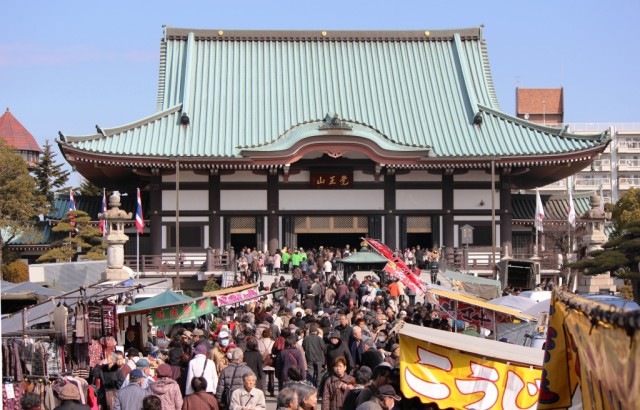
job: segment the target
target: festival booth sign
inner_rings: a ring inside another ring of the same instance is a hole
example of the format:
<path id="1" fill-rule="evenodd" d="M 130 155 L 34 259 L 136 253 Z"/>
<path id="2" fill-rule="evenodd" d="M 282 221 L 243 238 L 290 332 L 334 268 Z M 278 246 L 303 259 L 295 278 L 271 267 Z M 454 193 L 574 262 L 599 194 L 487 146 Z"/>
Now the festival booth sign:
<path id="1" fill-rule="evenodd" d="M 513 323 L 521 321 L 534 322 L 537 318 L 514 309 L 489 303 L 483 300 L 470 295 L 458 293 L 431 287 L 428 292 L 438 297 L 438 303 L 441 309 L 447 312 L 450 316 L 489 330 L 494 330 L 495 333 L 497 323 Z"/>
<path id="2" fill-rule="evenodd" d="M 199 317 L 207 314 L 214 313 L 214 307 L 211 299 L 206 297 L 196 299 L 194 302 L 162 307 L 157 308 L 151 311 L 152 320 L 154 325 L 157 326 L 188 322 L 189 321 L 193 321 Z"/>
<path id="3" fill-rule="evenodd" d="M 481 410 L 512 409 L 536 409 L 542 374 L 543 354 L 542 350 L 434 329 L 405 324 L 400 331 L 401 390 L 405 397 L 410 398 L 418 397 L 422 403 L 435 403 L 441 408 L 464 408 Z"/>
<path id="4" fill-rule="evenodd" d="M 640 405 L 640 311 L 623 312 L 604 304 L 583 298 L 578 295 L 562 292 L 554 292 L 552 296 L 543 374 L 538 409 L 566 409 L 580 405 L 585 409 L 637 409 Z"/>

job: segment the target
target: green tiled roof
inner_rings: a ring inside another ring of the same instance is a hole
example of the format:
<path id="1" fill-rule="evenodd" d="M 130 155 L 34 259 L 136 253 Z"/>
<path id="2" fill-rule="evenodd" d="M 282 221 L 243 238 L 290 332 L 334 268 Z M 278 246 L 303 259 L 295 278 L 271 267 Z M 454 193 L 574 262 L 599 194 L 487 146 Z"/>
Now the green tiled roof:
<path id="1" fill-rule="evenodd" d="M 568 205 L 569 201 L 568 194 L 540 194 L 541 199 L 545 213 L 544 221 L 560 221 L 565 222 L 568 218 Z M 536 198 L 536 194 L 516 194 L 512 196 L 513 218 L 515 220 L 531 221 L 532 225 L 535 216 Z M 594 192 L 574 192 L 573 197 L 576 214 L 579 217 L 591 209 L 590 198 Z"/>
<path id="2" fill-rule="evenodd" d="M 597 148 L 607 142 L 605 135 L 577 136 L 560 129 L 541 126 L 507 115 L 499 110 L 489 69 L 487 50 L 481 28 L 439 31 L 355 32 L 255 31 L 228 31 L 166 28 L 162 45 L 157 113 L 137 122 L 84 137 L 68 137 L 61 144 L 84 152 L 125 157 L 205 159 L 239 159 L 248 151 L 272 150 L 293 145 L 293 139 L 315 135 L 311 125 L 321 123 L 327 114 L 337 116 L 352 126 L 351 135 L 370 139 L 381 147 L 393 151 L 424 150 L 434 159 L 547 156 Z M 188 116 L 189 125 L 181 125 L 182 115 Z"/>

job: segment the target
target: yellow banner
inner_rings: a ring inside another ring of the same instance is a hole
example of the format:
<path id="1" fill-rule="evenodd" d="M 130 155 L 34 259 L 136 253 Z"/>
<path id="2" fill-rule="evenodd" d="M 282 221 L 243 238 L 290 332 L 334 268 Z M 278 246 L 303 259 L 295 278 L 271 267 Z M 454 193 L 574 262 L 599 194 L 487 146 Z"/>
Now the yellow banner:
<path id="1" fill-rule="evenodd" d="M 403 394 L 408 398 L 417 397 L 424 403 L 435 403 L 441 408 L 451 407 L 458 409 L 464 408 L 473 409 L 536 409 L 542 369 L 540 368 L 503 361 L 453 349 L 444 346 L 401 334 L 400 338 L 401 354 L 401 386 Z M 496 341 L 496 349 L 508 345 Z"/>
<path id="2" fill-rule="evenodd" d="M 603 318 L 610 317 L 610 322 L 622 324 L 633 317 L 633 312 L 625 314 L 619 311 L 614 319 L 610 307 L 570 294 L 554 294 L 552 299 L 547 343 L 542 383 L 538 409 L 566 409 L 581 400 L 583 409 L 625 409 L 640 408 L 640 372 L 638 368 L 640 356 L 640 332 L 632 328 L 631 335 L 622 327 L 596 320 L 593 327 L 590 316 Z M 575 397 L 579 394 L 576 387 L 580 387 L 581 397 Z"/>

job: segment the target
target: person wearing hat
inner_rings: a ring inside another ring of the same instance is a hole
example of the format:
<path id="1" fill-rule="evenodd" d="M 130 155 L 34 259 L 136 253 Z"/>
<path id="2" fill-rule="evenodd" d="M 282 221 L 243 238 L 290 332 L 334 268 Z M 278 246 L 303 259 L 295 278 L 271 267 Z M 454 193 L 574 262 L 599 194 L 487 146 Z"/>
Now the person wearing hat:
<path id="1" fill-rule="evenodd" d="M 133 369 L 129 375 L 130 381 L 129 385 L 119 390 L 114 401 L 113 410 L 137 410 L 142 408 L 142 403 L 144 399 L 150 393 L 142 387 L 146 377 L 142 370 L 138 369 Z"/>
<path id="2" fill-rule="evenodd" d="M 61 404 L 53 410 L 90 410 L 90 406 L 80 403 L 80 392 L 78 387 L 72 383 L 67 382 L 61 389 L 57 397 L 61 400 Z"/>
<path id="3" fill-rule="evenodd" d="M 144 380 L 142 384 L 143 389 L 147 389 L 150 384 L 156 382 L 150 374 L 150 363 L 148 359 L 144 358 L 140 358 L 137 362 L 137 368 L 143 372 L 144 376 Z M 126 377 L 121 387 L 121 389 L 125 387 L 131 383 L 130 373 Z"/>
<path id="4" fill-rule="evenodd" d="M 401 397 L 397 395 L 394 388 L 390 384 L 385 384 L 379 388 L 377 394 L 367 401 L 359 405 L 356 409 L 359 410 L 391 410 L 395 405 L 395 404 L 401 400 Z"/>
<path id="5" fill-rule="evenodd" d="M 200 344 L 194 349 L 195 356 L 189 363 L 186 380 L 186 396 L 194 393 L 191 384 L 192 379 L 195 377 L 203 377 L 207 382 L 207 392 L 213 393 L 218 381 L 218 374 L 216 370 L 216 366 L 214 362 L 208 358 L 209 352 L 204 344 Z"/>
<path id="6" fill-rule="evenodd" d="M 222 328 L 218 334 L 217 341 L 213 349 L 212 356 L 213 354 L 213 360 L 215 364 L 217 373 L 219 374 L 228 366 L 229 362 L 226 355 L 232 342 L 231 337 L 229 331 Z"/>
<path id="7" fill-rule="evenodd" d="M 343 357 L 346 359 L 347 367 L 347 373 L 349 373 L 353 367 L 353 360 L 346 343 L 343 342 L 339 331 L 335 330 L 329 335 L 329 342 L 326 346 L 325 363 L 334 363 L 338 357 Z M 328 368 L 330 374 L 334 373 L 333 372 L 333 367 Z"/>
<path id="8" fill-rule="evenodd" d="M 157 396 L 160 400 L 162 405 L 161 408 L 164 410 L 182 410 L 183 400 L 180 388 L 177 382 L 172 379 L 172 369 L 170 365 L 166 364 L 162 364 L 157 367 L 156 373 L 158 380 L 149 385 L 150 394 Z"/>
<path id="9" fill-rule="evenodd" d="M 181 332 L 181 344 L 184 352 L 188 354 L 190 358 L 193 354 L 192 337 L 192 332 L 186 329 Z"/>
<path id="10" fill-rule="evenodd" d="M 210 342 L 204 337 L 205 335 L 204 331 L 201 329 L 197 328 L 192 331 L 193 346 L 194 350 L 199 344 L 204 344 L 208 351 L 212 350 L 212 346 Z"/>

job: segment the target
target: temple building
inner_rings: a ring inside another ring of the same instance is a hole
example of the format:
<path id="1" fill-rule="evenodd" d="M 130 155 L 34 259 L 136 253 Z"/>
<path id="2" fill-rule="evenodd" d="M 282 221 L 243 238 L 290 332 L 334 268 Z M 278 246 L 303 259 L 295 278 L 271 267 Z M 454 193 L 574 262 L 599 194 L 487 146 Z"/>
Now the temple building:
<path id="1" fill-rule="evenodd" d="M 547 126 L 504 113 L 498 104 L 491 76 L 486 43 L 481 27 L 434 31 L 247 31 L 201 30 L 165 27 L 161 44 L 157 111 L 142 119 L 82 136 L 61 135 L 58 144 L 68 162 L 93 184 L 122 192 L 148 191 L 150 201 L 144 240 L 150 253 L 201 252 L 208 248 L 224 250 L 249 246 L 272 252 L 281 247 L 344 246 L 358 247 L 362 236 L 378 238 L 392 248 L 443 246 L 448 256 L 460 245 L 460 226 L 471 225 L 474 229 L 474 246 L 489 248 L 494 258 L 512 244 L 514 234 L 531 235 L 531 228 L 514 232 L 512 217 L 512 191 L 548 185 L 586 168 L 609 144 L 607 133 L 575 134 L 564 128 Z"/>

